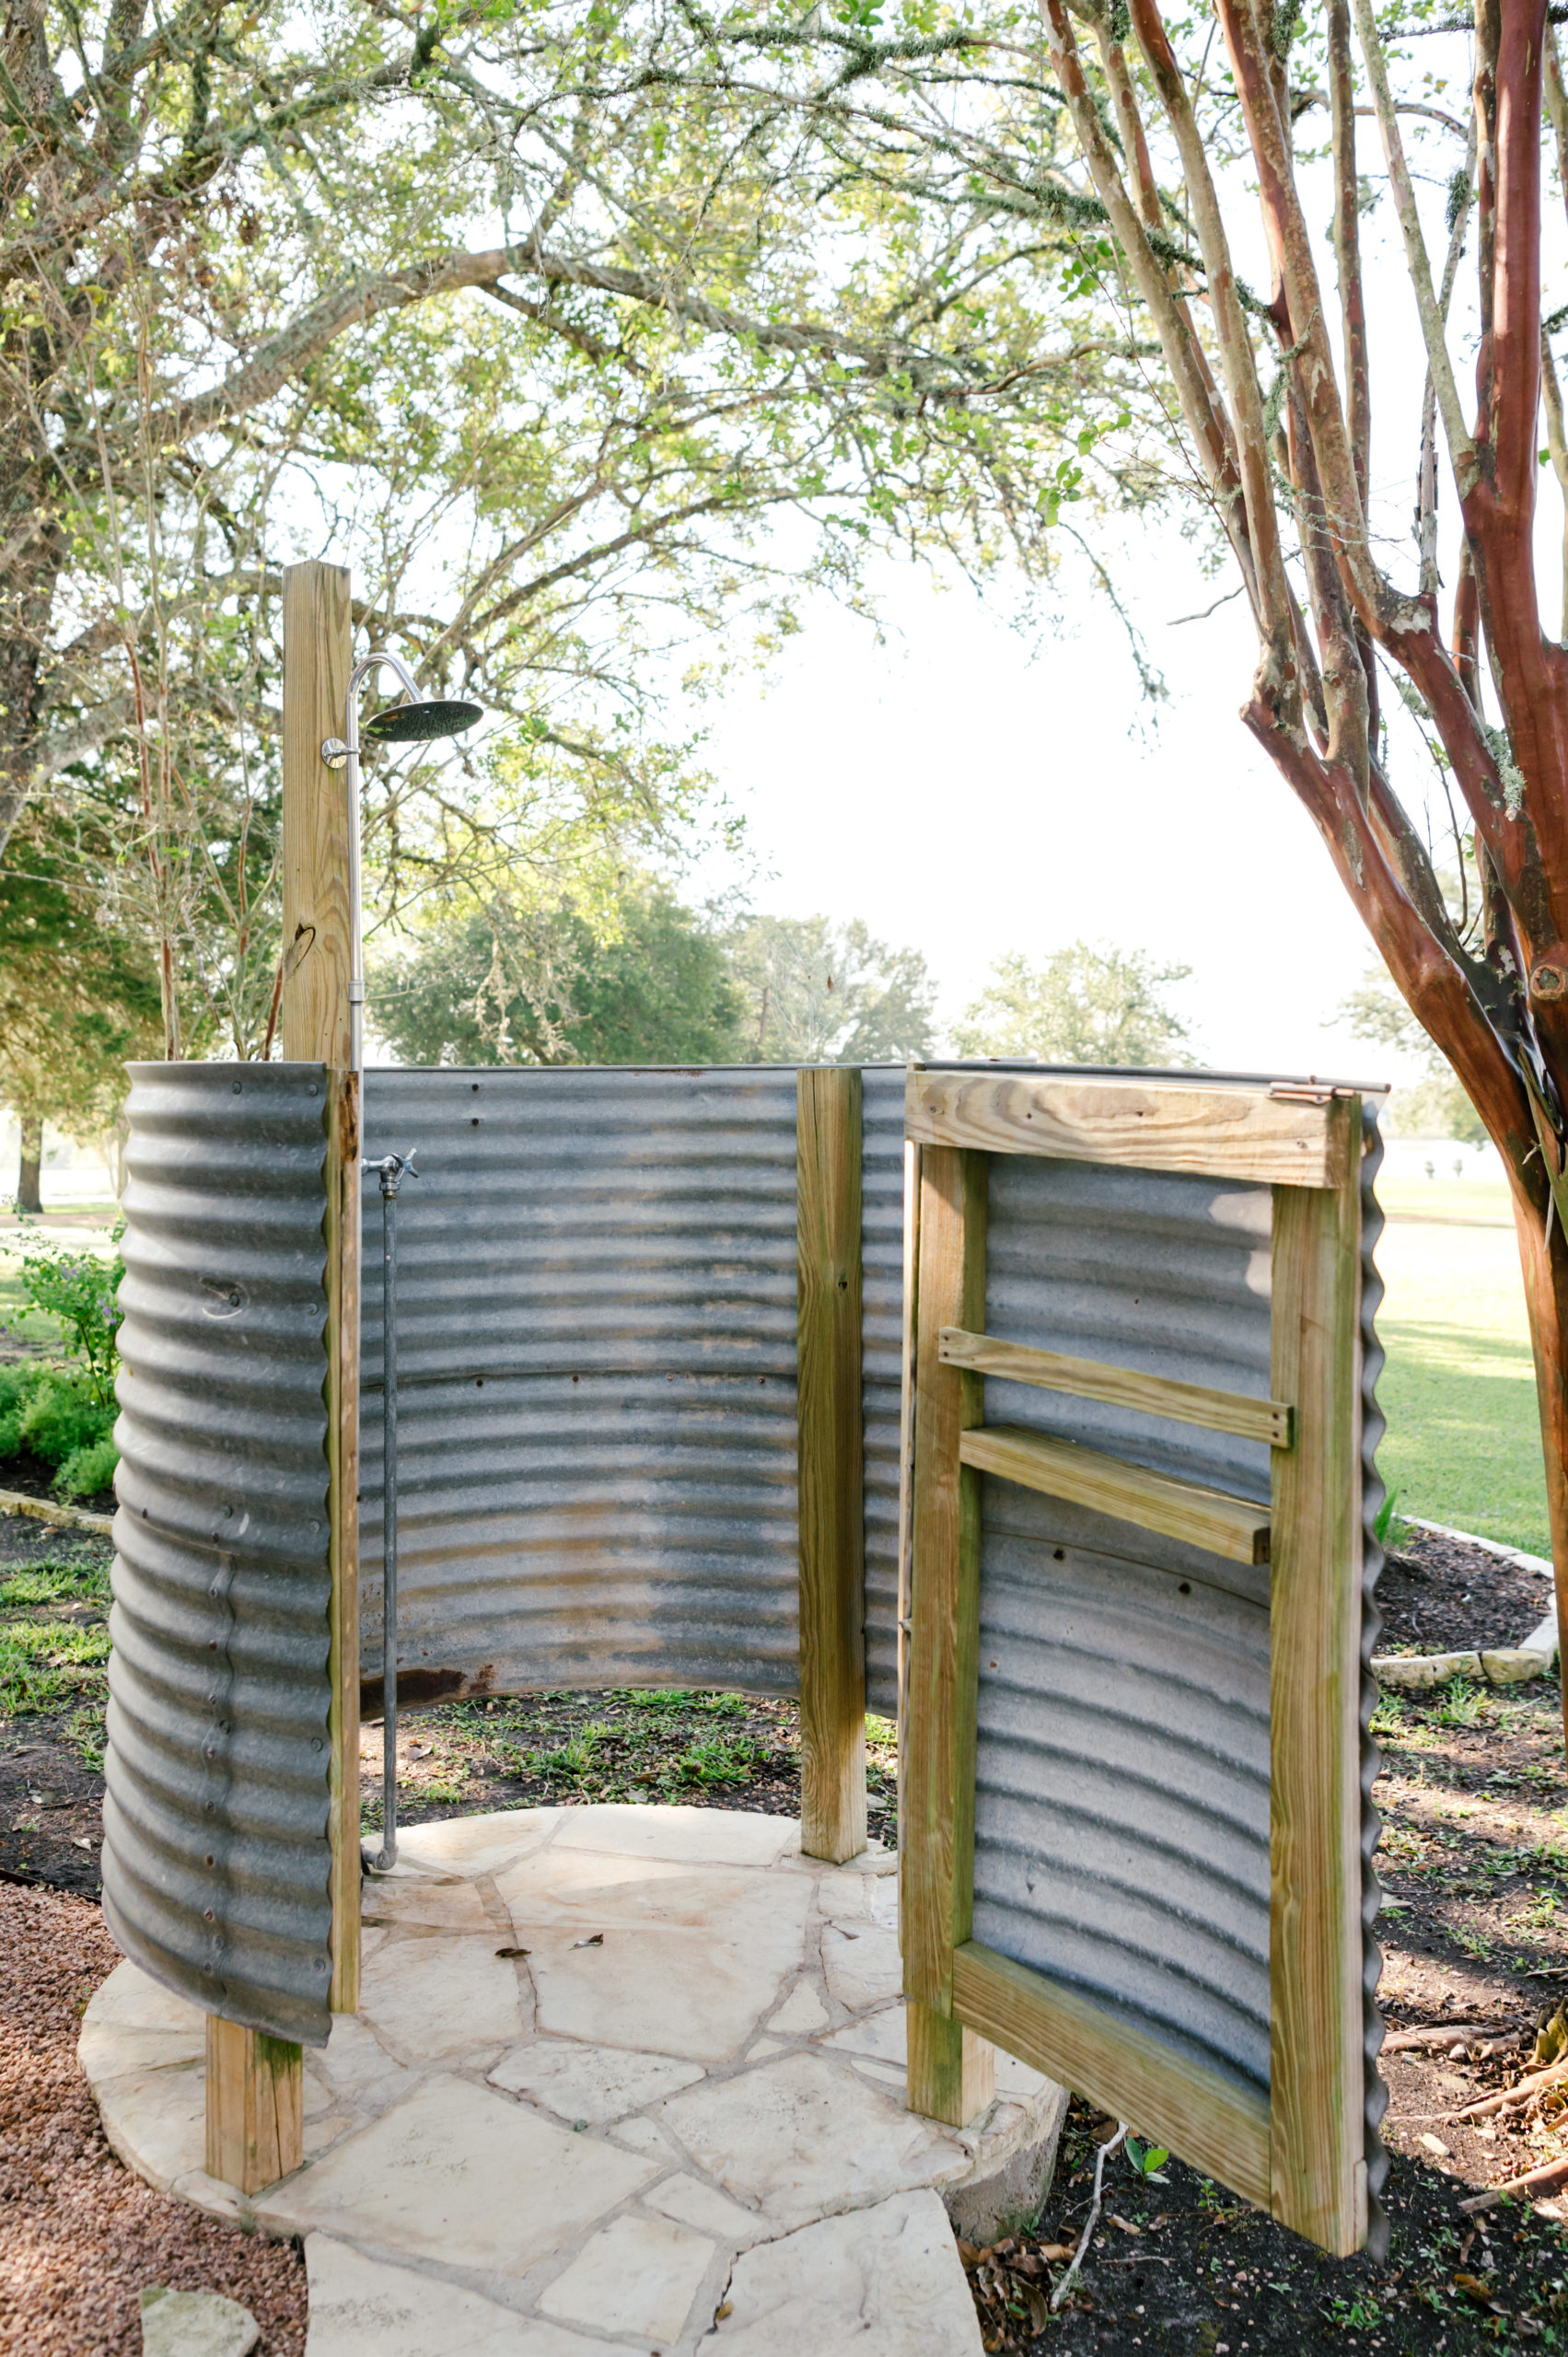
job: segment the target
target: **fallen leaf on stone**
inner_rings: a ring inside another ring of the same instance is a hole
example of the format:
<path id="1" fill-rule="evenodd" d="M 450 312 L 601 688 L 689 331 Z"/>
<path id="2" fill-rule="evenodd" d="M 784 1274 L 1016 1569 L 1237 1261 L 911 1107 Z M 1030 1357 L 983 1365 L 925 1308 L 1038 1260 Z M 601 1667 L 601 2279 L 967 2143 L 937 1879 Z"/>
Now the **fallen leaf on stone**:
<path id="1" fill-rule="evenodd" d="M 733 2312 L 733 2304 L 726 2300 L 717 2307 L 714 2313 L 714 2323 L 720 2322 L 728 2317 Z"/>
<path id="2" fill-rule="evenodd" d="M 602 1932 L 578 1940 L 571 1944 L 574 1949 L 598 1947 L 603 1946 L 604 1935 Z"/>
<path id="3" fill-rule="evenodd" d="M 524 1946 L 503 1946 L 494 1951 L 495 1956 L 503 1958 L 517 1958 L 528 1956 L 531 1952 Z"/>

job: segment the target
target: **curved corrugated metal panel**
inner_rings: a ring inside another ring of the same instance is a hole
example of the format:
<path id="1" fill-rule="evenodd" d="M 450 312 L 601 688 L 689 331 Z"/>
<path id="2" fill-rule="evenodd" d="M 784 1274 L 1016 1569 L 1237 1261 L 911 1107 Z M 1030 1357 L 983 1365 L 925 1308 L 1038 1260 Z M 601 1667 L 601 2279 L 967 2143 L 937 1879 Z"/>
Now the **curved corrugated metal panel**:
<path id="1" fill-rule="evenodd" d="M 1000 1480 L 982 1484 L 981 1594 L 975 1863 L 975 1936 L 1257 2085 L 1269 2077 L 1269 1575 Z M 991 1165 L 986 1331 L 1001 1338 L 1266 1398 L 1270 1387 L 1270 1190 L 1068 1161 L 998 1155 Z M 986 1422 L 1019 1423 L 1109 1450 L 1192 1480 L 1266 1500 L 1270 1476 L 1267 1446 L 1015 1384 L 986 1380 Z"/>
<path id="2" fill-rule="evenodd" d="M 898 1560 L 902 1334 L 904 1188 L 904 1068 L 871 1067 L 863 1070 L 862 1252 L 863 1256 L 863 1376 L 865 1486 L 865 1660 L 868 1706 L 891 1719 L 897 1711 L 897 1622 L 900 1583 Z"/>
<path id="3" fill-rule="evenodd" d="M 319 1065 L 133 1065 L 129 1105 L 117 1492 L 103 1868 L 105 1913 L 119 1945 L 149 1973 L 212 2012 L 296 2042 L 326 2041 L 329 1981 L 328 1536 L 324 1219 L 328 1097 Z"/>
<path id="4" fill-rule="evenodd" d="M 1370 1666 L 1381 1624 L 1375 1596 L 1384 1560 L 1375 1524 L 1386 1492 L 1375 1462 L 1386 1422 L 1376 1401 L 1376 1387 L 1386 1357 L 1376 1335 L 1376 1320 L 1385 1290 L 1374 1259 L 1385 1221 L 1375 1192 L 1384 1150 L 1375 1104 L 1364 1103 L 1364 1154 L 1362 1165 L 1362 1289 L 1361 1297 L 1363 1512 L 1364 1515 L 1362 1676 L 1360 1715 L 1365 2119 L 1369 2206 L 1368 2248 L 1376 2258 L 1387 2257 L 1390 2224 L 1380 2197 L 1388 2177 L 1388 2158 L 1379 2132 L 1388 2096 L 1376 2065 L 1385 2030 L 1376 2000 L 1383 1956 L 1374 1931 L 1382 1894 L 1374 1864 L 1381 1821 L 1371 1796 L 1382 1763 L 1369 1726 L 1380 1695 Z"/>
<path id="5" fill-rule="evenodd" d="M 493 1689 L 711 1684 L 794 1693 L 797 1673 L 796 1074 L 790 1068 L 691 1071 L 620 1068 L 368 1073 L 365 1092 L 366 1155 L 416 1149 L 420 1178 L 399 1197 L 400 1608 L 410 1701 Z M 367 1186 L 364 1254 L 362 1620 L 367 1708 L 378 1707 L 380 1552 L 380 1200 Z"/>

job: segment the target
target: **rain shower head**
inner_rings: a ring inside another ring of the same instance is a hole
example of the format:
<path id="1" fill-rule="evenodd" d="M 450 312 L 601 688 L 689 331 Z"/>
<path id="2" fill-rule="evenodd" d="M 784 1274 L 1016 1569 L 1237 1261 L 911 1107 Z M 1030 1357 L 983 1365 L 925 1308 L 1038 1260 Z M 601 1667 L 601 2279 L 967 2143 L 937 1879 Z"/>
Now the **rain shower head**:
<path id="1" fill-rule="evenodd" d="M 484 715 L 481 706 L 463 701 L 408 702 L 387 707 L 364 723 L 362 732 L 364 738 L 390 743 L 422 742 L 453 736 L 468 729 Z"/>

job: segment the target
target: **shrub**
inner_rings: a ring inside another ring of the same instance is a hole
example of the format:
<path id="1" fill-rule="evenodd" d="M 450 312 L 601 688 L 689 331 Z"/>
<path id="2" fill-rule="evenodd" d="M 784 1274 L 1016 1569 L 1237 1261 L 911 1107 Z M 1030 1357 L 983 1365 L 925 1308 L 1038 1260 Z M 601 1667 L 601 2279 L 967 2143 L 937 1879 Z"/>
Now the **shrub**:
<path id="1" fill-rule="evenodd" d="M 91 1495 L 110 1485 L 118 1457 L 111 1436 L 115 1409 L 101 1402 L 94 1377 L 39 1360 L 0 1367 L 0 1461 L 28 1450 L 56 1470 L 55 1490 L 66 1495 Z"/>
<path id="2" fill-rule="evenodd" d="M 111 1437 L 106 1436 L 89 1445 L 76 1449 L 63 1464 L 52 1486 L 63 1497 L 93 1496 L 110 1488 L 120 1454 Z"/>
<path id="3" fill-rule="evenodd" d="M 122 1221 L 113 1229 L 114 1254 L 110 1260 L 40 1242 L 23 1257 L 20 1278 L 30 1306 L 23 1317 L 40 1315 L 57 1319 L 63 1329 L 66 1356 L 76 1364 L 99 1406 L 112 1411 L 117 1335 L 122 1317 L 117 1294 L 125 1268 L 117 1246 L 123 1232 Z"/>

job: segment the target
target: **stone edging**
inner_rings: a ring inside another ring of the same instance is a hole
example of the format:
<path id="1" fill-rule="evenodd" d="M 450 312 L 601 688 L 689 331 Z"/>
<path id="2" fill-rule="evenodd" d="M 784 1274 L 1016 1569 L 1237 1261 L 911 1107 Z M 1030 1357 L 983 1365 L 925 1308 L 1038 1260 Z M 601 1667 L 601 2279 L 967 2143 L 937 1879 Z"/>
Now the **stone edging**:
<path id="1" fill-rule="evenodd" d="M 0 1513 L 20 1514 L 55 1527 L 82 1529 L 100 1536 L 110 1536 L 113 1517 L 89 1513 L 86 1510 L 44 1500 L 24 1493 L 0 1489 Z"/>
<path id="2" fill-rule="evenodd" d="M 1370 1667 L 1382 1685 L 1427 1690 L 1459 1676 L 1501 1686 L 1527 1682 L 1549 1674 L 1557 1656 L 1559 1643 L 1555 1604 L 1546 1618 L 1519 1645 L 1427 1655 L 1374 1655 Z M 1415 1528 L 1456 1539 L 1518 1567 L 1550 1574 L 1553 1568 L 1550 1561 L 1424 1518 L 1400 1517 Z"/>

